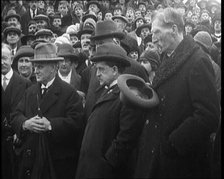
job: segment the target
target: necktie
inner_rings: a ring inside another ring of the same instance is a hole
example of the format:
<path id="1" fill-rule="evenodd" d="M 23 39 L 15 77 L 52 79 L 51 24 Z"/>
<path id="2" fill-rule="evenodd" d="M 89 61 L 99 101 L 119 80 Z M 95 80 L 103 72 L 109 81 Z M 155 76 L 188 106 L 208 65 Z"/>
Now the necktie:
<path id="1" fill-rule="evenodd" d="M 12 54 L 14 57 L 14 50 L 12 50 Z"/>
<path id="2" fill-rule="evenodd" d="M 36 17 L 35 16 L 35 10 L 32 10 L 32 18 Z"/>
<path id="3" fill-rule="evenodd" d="M 7 86 L 6 80 L 7 80 L 6 76 L 4 76 L 3 79 L 3 89 L 5 90 Z"/>
<path id="4" fill-rule="evenodd" d="M 42 97 L 45 95 L 48 89 L 49 88 L 42 88 Z"/>

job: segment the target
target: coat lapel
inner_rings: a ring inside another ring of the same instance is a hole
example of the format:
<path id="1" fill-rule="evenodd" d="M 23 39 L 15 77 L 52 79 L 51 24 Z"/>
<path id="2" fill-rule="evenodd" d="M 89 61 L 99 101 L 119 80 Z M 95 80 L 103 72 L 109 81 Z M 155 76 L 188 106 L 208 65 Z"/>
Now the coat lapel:
<path id="1" fill-rule="evenodd" d="M 43 114 L 48 111 L 49 108 L 55 104 L 58 98 L 59 92 L 60 94 L 61 84 L 58 76 L 56 76 L 55 80 L 52 85 L 49 89 L 49 90 L 40 102 L 40 108 Z"/>
<path id="2" fill-rule="evenodd" d="M 155 89 L 157 88 L 168 79 L 173 75 L 177 73 L 177 72 L 190 57 L 193 53 L 193 51 L 194 51 L 199 48 L 194 42 L 192 38 L 187 36 L 186 36 L 179 45 L 171 56 L 172 57 L 166 58 L 164 59 L 161 64 L 156 73 L 155 77 L 153 81 L 153 88 Z"/>

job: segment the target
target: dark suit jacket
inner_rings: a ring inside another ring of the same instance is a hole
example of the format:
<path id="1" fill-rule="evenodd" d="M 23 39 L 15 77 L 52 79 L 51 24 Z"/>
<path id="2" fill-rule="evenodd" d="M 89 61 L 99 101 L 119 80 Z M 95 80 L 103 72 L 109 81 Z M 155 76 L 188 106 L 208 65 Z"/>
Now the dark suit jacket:
<path id="1" fill-rule="evenodd" d="M 18 106 L 16 110 L 12 115 L 12 126 L 16 133 L 21 139 L 21 147 L 17 149 L 17 153 L 21 158 L 19 179 L 26 177 L 26 170 L 28 169 L 32 176 L 33 169 L 37 166 L 34 164 L 36 160 L 35 156 L 37 156 L 39 151 L 38 152 L 39 145 L 37 140 L 40 134 L 34 133 L 27 131 L 24 132 L 22 129 L 22 124 L 28 119 L 38 114 L 38 102 L 39 104 L 41 113 L 45 117 L 50 121 L 52 128 L 50 132 L 43 133 L 48 143 L 49 147 L 49 152 L 52 159 L 56 174 L 58 178 L 61 178 L 61 173 L 67 169 L 67 173 L 64 174 L 65 178 L 70 178 L 74 177 L 75 172 L 75 168 L 79 153 L 79 148 L 81 144 L 81 134 L 84 127 L 82 119 L 83 109 L 81 99 L 77 93 L 70 85 L 63 81 L 57 76 L 54 81 L 46 95 L 41 99 L 40 96 L 40 84 L 38 83 L 29 88 L 21 102 Z M 71 162 L 64 162 L 68 160 Z"/>
<path id="2" fill-rule="evenodd" d="M 2 177 L 5 178 L 11 178 L 12 175 L 15 175 L 14 171 L 12 170 L 14 165 L 13 158 L 14 152 L 13 154 L 12 147 L 12 140 L 10 140 L 10 136 L 11 138 L 15 132 L 11 129 L 10 118 L 10 113 L 14 111 L 17 105 L 20 101 L 25 92 L 26 89 L 31 85 L 30 81 L 23 78 L 18 74 L 15 72 L 13 72 L 13 75 L 5 91 L 4 92 L 3 87 L 1 91 L 2 101 L 1 125 L 2 129 L 1 141 L 2 151 Z"/>
<path id="3" fill-rule="evenodd" d="M 94 106 L 91 114 L 88 120 L 84 135 L 80 152 L 80 156 L 78 165 L 76 179 L 93 178 L 114 178 L 118 177 L 125 178 L 129 178 L 133 171 L 133 160 L 132 160 L 134 149 L 136 148 L 138 141 L 140 135 L 144 124 L 143 112 L 141 109 L 128 107 L 122 104 L 119 97 L 120 91 L 116 84 L 115 87 L 108 93 L 106 93 L 100 97 Z"/>

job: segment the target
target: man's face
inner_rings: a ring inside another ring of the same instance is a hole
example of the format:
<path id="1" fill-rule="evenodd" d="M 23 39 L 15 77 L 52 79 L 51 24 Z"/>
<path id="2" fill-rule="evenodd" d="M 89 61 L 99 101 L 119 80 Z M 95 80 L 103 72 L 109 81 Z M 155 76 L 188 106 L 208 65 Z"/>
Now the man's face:
<path id="1" fill-rule="evenodd" d="M 146 39 L 144 38 L 150 34 L 150 29 L 146 27 L 141 30 L 141 34 L 140 35 L 142 39 Z"/>
<path id="2" fill-rule="evenodd" d="M 123 31 L 126 25 L 127 24 L 120 19 L 116 18 L 115 20 L 114 18 L 114 22 L 115 22 L 117 26 L 117 30 L 121 32 L 122 31 Z"/>
<path id="3" fill-rule="evenodd" d="M 39 82 L 46 85 L 49 81 L 53 79 L 54 75 L 55 67 L 55 65 L 51 63 L 37 62 L 35 62 L 34 65 L 34 74 L 35 72 L 37 82 Z"/>
<path id="4" fill-rule="evenodd" d="M 192 15 L 191 19 L 194 24 L 197 24 L 198 22 L 198 16 L 196 15 Z"/>
<path id="5" fill-rule="evenodd" d="M 206 13 L 202 13 L 201 16 L 201 21 L 206 20 L 210 19 L 209 18 L 209 15 Z"/>
<path id="6" fill-rule="evenodd" d="M 64 58 L 64 60 L 59 62 L 59 71 L 61 74 L 68 75 L 72 68 L 72 63 L 70 59 L 68 58 Z"/>
<path id="7" fill-rule="evenodd" d="M 147 42 L 145 45 L 145 50 L 157 50 L 157 48 L 155 44 L 151 42 Z"/>
<path id="8" fill-rule="evenodd" d="M 111 15 L 113 14 L 109 12 L 105 14 L 105 16 L 104 20 L 111 20 L 113 15 Z"/>
<path id="9" fill-rule="evenodd" d="M 144 23 L 143 19 L 140 19 L 136 21 L 136 28 L 137 28 L 142 25 L 144 24 Z"/>
<path id="10" fill-rule="evenodd" d="M 78 37 L 74 35 L 70 35 L 70 40 L 73 46 L 76 42 L 78 42 Z"/>
<path id="11" fill-rule="evenodd" d="M 142 12 L 146 12 L 146 8 L 144 4 L 140 4 L 139 6 L 139 10 Z"/>
<path id="12" fill-rule="evenodd" d="M 146 22 L 146 23 L 150 24 L 151 22 L 151 15 L 145 15 L 144 18 Z"/>
<path id="13" fill-rule="evenodd" d="M 102 20 L 102 12 L 98 12 L 97 15 L 97 17 L 98 21 Z"/>
<path id="14" fill-rule="evenodd" d="M 110 85 L 115 79 L 114 74 L 115 76 L 115 72 L 113 67 L 109 67 L 105 62 L 98 62 L 95 64 L 96 68 L 96 75 L 100 83 L 100 85 Z"/>
<path id="15" fill-rule="evenodd" d="M 46 11 L 47 17 L 50 13 L 54 13 L 54 9 L 53 6 L 48 6 Z"/>
<path id="16" fill-rule="evenodd" d="M 34 34 L 35 34 L 35 33 L 37 30 L 37 25 L 35 24 L 31 24 L 28 28 L 28 32 Z"/>
<path id="17" fill-rule="evenodd" d="M 91 34 L 83 34 L 81 35 L 81 39 L 80 43 L 81 41 L 81 46 L 83 51 L 89 51 L 90 47 L 90 40 Z"/>
<path id="18" fill-rule="evenodd" d="M 153 70 L 152 69 L 151 65 L 149 61 L 145 59 L 144 59 L 140 61 L 140 64 L 145 68 L 148 73 L 149 73 Z"/>
<path id="19" fill-rule="evenodd" d="M 38 20 L 36 21 L 37 27 L 37 31 L 41 29 L 42 29 L 46 28 L 48 24 L 47 23 L 45 20 Z"/>
<path id="20" fill-rule="evenodd" d="M 75 9 L 75 14 L 78 18 L 79 17 L 83 14 L 83 9 L 79 6 L 78 5 Z"/>
<path id="21" fill-rule="evenodd" d="M 52 22 L 53 26 L 58 27 L 60 27 L 62 23 L 60 18 L 54 18 L 53 23 Z"/>
<path id="22" fill-rule="evenodd" d="M 91 4 L 90 3 L 89 8 L 88 10 L 94 12 L 96 15 L 99 11 L 99 9 L 96 4 Z"/>
<path id="23" fill-rule="evenodd" d="M 18 71 L 21 75 L 25 77 L 29 77 L 31 75 L 32 71 L 32 63 L 30 62 L 30 58 L 28 57 L 21 57 L 20 59 L 19 57 L 18 64 Z"/>
<path id="24" fill-rule="evenodd" d="M 67 15 L 68 9 L 66 5 L 67 4 L 60 4 L 58 8 L 58 12 L 60 12 L 63 16 Z"/>
<path id="25" fill-rule="evenodd" d="M 119 9 L 115 9 L 113 13 L 115 15 L 113 16 L 118 16 L 122 15 L 122 11 Z"/>
<path id="26" fill-rule="evenodd" d="M 138 60 L 138 52 L 136 51 L 131 51 L 128 56 L 132 59 L 136 61 Z"/>
<path id="27" fill-rule="evenodd" d="M 103 6 L 108 9 L 110 4 L 110 1 L 108 0 L 102 0 L 102 6 Z"/>
<path id="28" fill-rule="evenodd" d="M 141 12 L 142 11 L 139 10 L 135 11 L 135 18 L 141 17 L 142 15 L 141 16 Z"/>
<path id="29" fill-rule="evenodd" d="M 15 32 L 9 32 L 7 36 L 7 42 L 10 44 L 16 44 L 19 40 L 19 35 Z"/>
<path id="30" fill-rule="evenodd" d="M 1 62 L 2 66 L 1 64 L 1 70 L 3 75 L 7 74 L 10 70 L 11 69 L 12 61 L 11 51 L 7 48 L 6 47 L 2 47 L 2 51 L 1 55 L 2 53 Z"/>
<path id="31" fill-rule="evenodd" d="M 134 20 L 135 16 L 134 11 L 132 9 L 128 9 L 130 10 L 127 10 L 126 14 L 126 18 L 130 21 L 128 22 L 132 22 Z"/>
<path id="32" fill-rule="evenodd" d="M 191 25 L 187 25 L 186 24 L 185 29 L 186 34 L 190 34 L 190 33 L 192 30 L 193 29 Z"/>
<path id="33" fill-rule="evenodd" d="M 12 17 L 8 19 L 8 24 L 10 25 L 14 23 L 14 24 L 18 24 L 19 21 L 18 20 L 16 17 Z"/>
<path id="34" fill-rule="evenodd" d="M 192 18 L 191 17 L 193 13 L 192 11 L 188 11 L 187 16 L 188 18 Z"/>
<path id="35" fill-rule="evenodd" d="M 151 28 L 152 36 L 152 42 L 156 45 L 159 50 L 160 48 L 162 52 L 165 52 L 171 50 L 171 51 L 174 49 L 169 49 L 173 47 L 174 40 L 171 33 L 172 32 L 172 28 L 170 27 L 165 27 L 159 19 L 155 19 L 152 23 L 152 30 Z"/>
<path id="36" fill-rule="evenodd" d="M 221 31 L 221 20 L 216 20 L 214 23 L 214 30 L 217 31 Z"/>
<path id="37" fill-rule="evenodd" d="M 29 2 L 29 5 L 31 9 L 35 10 L 37 7 L 37 1 L 33 0 Z"/>
<path id="38" fill-rule="evenodd" d="M 38 6 L 40 9 L 44 9 L 45 6 L 44 1 L 40 1 L 38 2 Z"/>

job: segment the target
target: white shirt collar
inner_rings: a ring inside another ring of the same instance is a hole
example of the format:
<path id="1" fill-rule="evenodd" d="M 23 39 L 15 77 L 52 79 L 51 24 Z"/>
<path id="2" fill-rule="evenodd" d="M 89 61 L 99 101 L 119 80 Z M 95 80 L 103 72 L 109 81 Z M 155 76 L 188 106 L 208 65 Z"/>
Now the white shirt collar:
<path id="1" fill-rule="evenodd" d="M 42 83 L 41 88 L 49 88 L 49 86 L 51 86 L 55 79 L 55 77 L 50 81 L 48 82 L 46 86 L 43 84 Z"/>
<path id="2" fill-rule="evenodd" d="M 58 70 L 58 74 L 61 79 L 66 82 L 70 84 L 72 71 L 71 69 L 69 73 L 67 76 L 62 76 L 60 72 Z"/>
<path id="3" fill-rule="evenodd" d="M 115 80 L 110 84 L 109 88 L 110 88 L 115 85 L 117 84 L 117 79 Z"/>
<path id="4" fill-rule="evenodd" d="M 30 14 L 33 15 L 33 11 L 30 7 Z M 34 11 L 35 15 L 37 15 L 37 7 Z"/>
<path id="5" fill-rule="evenodd" d="M 2 83 L 3 85 L 3 80 L 4 76 L 7 78 L 6 83 L 8 84 L 11 79 L 13 75 L 13 72 L 12 67 L 9 72 L 5 75 L 2 74 Z"/>

